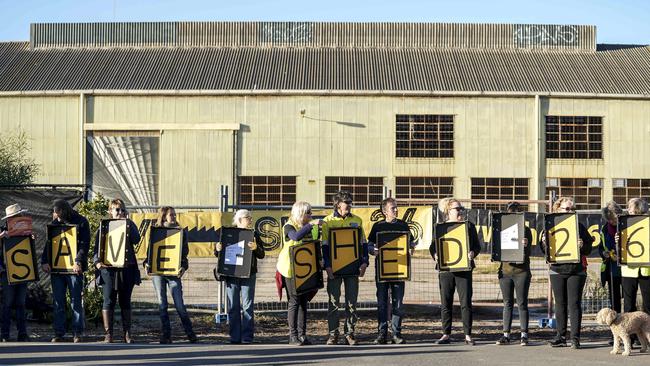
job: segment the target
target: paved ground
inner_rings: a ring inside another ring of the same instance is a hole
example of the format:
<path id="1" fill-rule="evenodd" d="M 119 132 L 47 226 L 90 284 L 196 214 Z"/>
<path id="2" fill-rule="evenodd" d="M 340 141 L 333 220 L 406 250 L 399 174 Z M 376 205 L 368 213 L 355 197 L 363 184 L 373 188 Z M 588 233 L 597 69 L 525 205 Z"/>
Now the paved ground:
<path id="1" fill-rule="evenodd" d="M 0 365 L 46 364 L 51 365 L 105 365 L 128 364 L 151 365 L 206 365 L 210 364 L 227 365 L 350 365 L 358 366 L 374 365 L 421 365 L 440 364 L 452 366 L 458 365 L 610 365 L 615 362 L 619 365 L 650 365 L 650 354 L 639 354 L 638 349 L 629 357 L 609 355 L 610 348 L 605 342 L 585 343 L 582 350 L 574 350 L 567 348 L 553 349 L 538 341 L 525 348 L 518 345 L 500 346 L 485 342 L 480 342 L 473 347 L 459 343 L 443 346 L 426 343 L 381 346 L 365 345 L 355 347 L 343 346 L 323 346 L 293 347 L 285 345 L 228 345 L 200 344 L 196 345 L 182 344 L 167 346 L 143 344 L 126 345 L 122 344 L 59 344 L 37 343 L 0 345 Z"/>

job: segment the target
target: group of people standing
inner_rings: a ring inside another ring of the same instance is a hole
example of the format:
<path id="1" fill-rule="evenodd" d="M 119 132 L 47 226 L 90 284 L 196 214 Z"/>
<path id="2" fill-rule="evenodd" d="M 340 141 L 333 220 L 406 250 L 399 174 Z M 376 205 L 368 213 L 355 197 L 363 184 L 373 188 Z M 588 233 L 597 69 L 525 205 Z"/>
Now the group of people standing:
<path id="1" fill-rule="evenodd" d="M 368 237 L 364 232 L 362 219 L 352 213 L 352 195 L 346 191 L 340 191 L 333 196 L 333 211 L 323 219 L 312 219 L 312 207 L 307 201 L 294 202 L 288 220 L 281 230 L 283 246 L 278 256 L 276 268 L 278 285 L 287 294 L 288 302 L 289 344 L 300 346 L 313 344 L 307 335 L 308 303 L 316 293 L 298 293 L 293 280 L 290 248 L 307 240 L 321 239 L 322 249 L 321 265 L 327 276 L 328 313 L 328 345 L 338 345 L 341 338 L 348 345 L 358 345 L 355 333 L 358 316 L 356 308 L 359 289 L 359 278 L 364 276 L 370 263 L 369 257 L 377 255 L 377 232 L 410 232 L 408 224 L 398 218 L 398 205 L 396 199 L 388 198 L 381 202 L 382 220 L 374 223 Z M 127 217 L 126 207 L 121 199 L 110 200 L 108 214 L 111 219 L 127 219 L 130 240 L 126 244 L 126 265 L 122 268 L 106 267 L 99 257 L 99 231 L 95 236 L 93 259 L 97 282 L 103 293 L 102 317 L 105 333 L 104 342 L 113 342 L 113 317 L 116 303 L 120 306 L 124 342 L 133 343 L 131 304 L 132 290 L 142 282 L 134 247 L 141 239 L 136 225 Z M 81 298 L 84 285 L 83 274 L 87 269 L 91 233 L 88 221 L 73 209 L 67 201 L 57 199 L 52 206 L 52 225 L 68 224 L 77 226 L 77 251 L 74 255 L 73 273 L 51 273 L 54 313 L 54 342 L 62 342 L 66 333 L 65 320 L 66 293 L 69 293 L 72 311 L 73 342 L 81 342 L 84 330 L 84 314 Z M 587 257 L 592 251 L 593 238 L 584 226 L 579 224 L 580 263 L 551 264 L 549 268 L 557 321 L 557 335 L 549 344 L 554 347 L 567 345 L 567 322 L 571 319 L 571 348 L 580 348 L 580 333 L 582 317 L 581 300 L 587 277 Z M 650 312 L 650 267 L 618 266 L 615 249 L 619 240 L 616 227 L 622 209 L 612 201 L 603 209 L 603 218 L 607 223 L 601 227 L 601 245 L 597 248 L 602 258 L 603 284 L 608 283 L 612 307 L 619 313 L 621 309 L 621 286 L 626 312 L 636 311 L 636 293 L 641 288 L 644 312 Z M 451 341 L 453 298 L 457 291 L 460 303 L 465 344 L 475 345 L 472 335 L 472 272 L 475 267 L 474 260 L 481 250 L 476 228 L 472 223 L 467 222 L 470 269 L 463 271 L 438 271 L 441 311 L 442 335 L 435 343 L 448 345 Z M 526 228 L 522 244 L 524 248 L 524 261 L 520 263 L 501 262 L 498 271 L 499 284 L 503 295 L 503 335 L 495 344 L 511 344 L 512 315 L 516 294 L 521 332 L 520 345 L 528 345 L 528 298 L 531 279 L 530 259 L 532 238 L 531 230 Z M 253 253 L 250 278 L 221 277 L 227 288 L 229 333 L 231 344 L 252 343 L 254 339 L 254 301 L 257 261 L 265 256 L 259 234 L 255 233 L 253 242 L 245 243 Z M 161 327 L 160 344 L 172 343 L 167 298 L 168 288 L 189 342 L 198 340 L 184 304 L 181 278 L 189 267 L 187 239 L 185 234 L 182 251 L 180 272 L 176 275 L 152 275 L 152 281 L 159 305 Z M 402 344 L 406 342 L 402 334 L 403 304 L 405 281 L 382 282 L 376 276 L 377 316 L 377 337 L 374 344 Z M 355 276 L 336 276 L 332 269 L 329 246 L 331 228 L 359 228 L 361 252 Z M 29 341 L 25 319 L 26 284 L 8 285 L 5 268 L 0 267 L 0 280 L 3 287 L 1 341 L 9 341 L 11 308 L 16 308 L 17 341 Z M 464 222 L 466 211 L 459 200 L 445 197 L 437 204 L 445 222 Z M 155 225 L 163 227 L 178 227 L 175 210 L 169 206 L 160 208 Z M 252 229 L 252 215 L 246 209 L 234 213 L 233 226 L 243 229 Z M 568 197 L 561 197 L 553 204 L 552 213 L 569 213 L 574 211 L 574 200 Z M 649 206 L 643 199 L 631 199 L 627 208 L 629 214 L 646 214 Z M 28 214 L 17 205 L 7 206 L 5 218 Z M 44 250 L 40 260 L 43 271 L 47 273 L 51 270 L 48 250 Z M 344 287 L 344 321 L 342 334 L 340 328 L 341 290 Z M 507 207 L 506 212 L 519 212 L 522 206 L 513 201 Z M 432 243 L 429 252 L 438 266 L 436 245 Z M 540 241 L 544 253 L 549 249 L 543 232 Z M 409 249 L 413 252 L 416 242 L 409 233 Z M 214 253 L 218 257 L 225 247 L 219 242 Z M 0 227 L 0 238 L 7 236 L 6 227 Z M 143 264 L 148 272 L 146 259 Z"/>

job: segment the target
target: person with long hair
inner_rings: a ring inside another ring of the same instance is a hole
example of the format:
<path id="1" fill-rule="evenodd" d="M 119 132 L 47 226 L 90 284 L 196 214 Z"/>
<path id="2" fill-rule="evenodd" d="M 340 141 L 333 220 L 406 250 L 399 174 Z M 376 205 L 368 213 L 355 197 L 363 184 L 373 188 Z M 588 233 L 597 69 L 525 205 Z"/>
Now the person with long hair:
<path id="1" fill-rule="evenodd" d="M 83 272 L 87 270 L 88 263 L 87 258 L 90 241 L 90 227 L 87 219 L 75 211 L 68 201 L 60 199 L 53 202 L 51 225 L 69 224 L 77 226 L 77 251 L 74 255 L 73 273 L 69 274 L 59 273 L 52 273 L 50 277 L 52 286 L 54 310 L 53 317 L 53 325 L 55 334 L 51 342 L 63 342 L 66 331 L 65 323 L 66 319 L 66 292 L 69 290 L 72 313 L 73 342 L 78 343 L 82 341 L 84 326 L 84 310 L 82 304 L 82 295 L 84 284 Z M 44 272 L 49 273 L 51 269 L 49 265 L 50 261 L 49 252 L 47 246 L 43 251 L 41 258 L 41 265 Z"/>
<path id="2" fill-rule="evenodd" d="M 477 231 L 475 225 L 467 221 L 467 227 L 469 239 L 469 247 L 468 258 L 470 261 L 471 269 L 467 271 L 439 271 L 438 275 L 441 301 L 441 312 L 443 335 L 435 342 L 438 344 L 449 344 L 452 327 L 452 316 L 454 292 L 457 291 L 460 302 L 463 328 L 465 337 L 464 343 L 468 345 L 474 345 L 475 341 L 472 337 L 472 325 L 473 321 L 472 306 L 472 297 L 473 293 L 472 280 L 472 273 L 475 266 L 474 260 L 479 253 L 481 249 Z M 438 207 L 447 223 L 460 222 L 464 221 L 465 210 L 460 201 L 454 198 L 445 198 L 439 202 Z M 430 247 L 430 251 L 438 269 L 438 255 L 436 251 L 435 241 Z"/>
<path id="3" fill-rule="evenodd" d="M 127 219 L 127 230 L 129 230 L 129 240 L 124 243 L 126 248 L 125 263 L 123 268 L 109 267 L 102 263 L 100 256 L 100 231 L 96 233 L 94 256 L 93 258 L 99 285 L 102 286 L 103 299 L 102 316 L 105 333 L 104 342 L 109 343 L 113 342 L 113 321 L 115 306 L 119 296 L 124 343 L 133 343 L 133 336 L 131 332 L 132 320 L 132 312 L 131 297 L 134 287 L 141 284 L 141 277 L 135 254 L 135 246 L 139 243 L 141 238 L 137 226 L 129 219 L 125 204 L 122 199 L 112 199 L 109 204 L 108 214 L 111 219 Z"/>
<path id="4" fill-rule="evenodd" d="M 567 320 L 570 315 L 571 321 L 571 335 L 572 339 L 571 348 L 576 349 L 581 349 L 580 339 L 582 316 L 582 296 L 587 277 L 586 268 L 587 261 L 586 257 L 592 252 L 592 244 L 594 240 L 583 224 L 579 224 L 579 234 L 578 243 L 581 259 L 580 263 L 550 264 L 550 279 L 553 295 L 555 299 L 555 311 L 557 322 L 557 333 L 554 339 L 548 342 L 551 347 L 566 347 Z M 575 211 L 575 204 L 572 197 L 560 197 L 552 206 L 552 213 L 571 213 Z M 548 249 L 546 237 L 546 233 L 543 233 L 541 239 L 541 247 L 545 254 Z"/>
<path id="5" fill-rule="evenodd" d="M 637 298 L 637 293 L 640 289 L 642 300 L 642 309 L 645 313 L 650 314 L 650 266 L 634 266 L 621 265 L 624 312 L 632 312 L 637 310 L 636 302 Z M 640 198 L 633 198 L 628 201 L 627 209 L 629 214 L 639 215 L 648 213 L 648 203 L 644 200 Z M 615 239 L 618 246 L 618 234 Z"/>
<path id="6" fill-rule="evenodd" d="M 282 277 L 282 286 L 286 289 L 286 293 L 288 298 L 288 311 L 287 315 L 289 330 L 289 344 L 298 346 L 311 345 L 312 343 L 307 337 L 306 331 L 307 313 L 308 302 L 310 298 L 310 294 L 298 294 L 292 279 L 294 275 L 292 268 L 290 254 L 290 248 L 301 243 L 305 240 L 316 239 L 318 236 L 318 229 L 322 224 L 321 220 L 312 219 L 312 209 L 310 204 L 304 201 L 296 201 L 292 207 L 290 217 L 286 224 L 282 228 L 283 245 L 278 257 L 276 268 Z"/>
<path id="7" fill-rule="evenodd" d="M 228 276 L 221 276 L 225 280 L 228 305 L 228 316 L 230 343 L 235 344 L 243 343 L 248 344 L 253 343 L 254 337 L 254 301 L 257 267 L 257 260 L 265 258 L 265 252 L 258 232 L 254 232 L 254 241 L 245 244 L 253 251 L 251 270 L 251 275 L 247 278 L 240 278 Z M 252 216 L 250 211 L 241 209 L 235 212 L 232 223 L 233 226 L 242 229 L 252 229 Z M 215 254 L 218 256 L 223 249 L 222 243 L 217 243 Z"/>
<path id="8" fill-rule="evenodd" d="M 151 274 L 152 282 L 157 298 L 159 306 L 159 313 L 161 324 L 160 344 L 171 344 L 171 326 L 168 311 L 167 289 L 171 292 L 172 298 L 183 327 L 190 343 L 195 343 L 199 340 L 193 330 L 193 326 L 184 303 L 183 296 L 183 289 L 181 279 L 190 266 L 187 257 L 189 251 L 188 242 L 187 229 L 183 227 L 183 238 L 180 262 L 181 269 L 177 275 L 167 275 Z M 159 207 L 158 216 L 155 224 L 157 227 L 174 228 L 179 228 L 175 208 L 168 206 Z M 145 269 L 149 272 L 148 262 L 150 261 L 148 257 L 144 263 Z"/>
<path id="9" fill-rule="evenodd" d="M 530 258 L 532 238 L 532 231 L 527 227 L 525 227 L 524 237 L 521 242 L 524 247 L 524 259 L 523 263 L 500 262 L 498 273 L 499 282 L 503 298 L 503 336 L 495 343 L 498 345 L 506 345 L 510 343 L 511 339 L 510 335 L 512 324 L 512 319 L 515 291 L 519 315 L 520 328 L 521 332 L 520 345 L 524 346 L 528 346 L 528 327 L 529 323 L 528 302 L 529 292 L 532 276 L 530 266 Z M 521 205 L 517 202 L 510 202 L 506 208 L 506 212 L 511 213 L 518 212 Z"/>
<path id="10" fill-rule="evenodd" d="M 391 342 L 397 344 L 403 344 L 406 340 L 402 337 L 401 328 L 402 320 L 404 315 L 403 300 L 405 289 L 405 281 L 380 282 L 378 275 L 379 262 L 377 257 L 375 261 L 377 307 L 378 335 L 373 344 L 386 344 L 388 341 L 388 309 L 389 293 L 390 291 L 391 311 L 391 325 L 392 335 Z M 384 220 L 376 222 L 372 227 L 368 237 L 368 247 L 369 254 L 375 256 L 379 249 L 376 242 L 378 233 L 394 231 L 403 232 L 408 232 L 408 240 L 409 250 L 413 251 L 415 247 L 415 243 L 410 233 L 409 224 L 402 220 L 397 218 L 398 212 L 397 200 L 389 197 L 383 200 L 380 205 L 381 210 L 384 216 Z"/>

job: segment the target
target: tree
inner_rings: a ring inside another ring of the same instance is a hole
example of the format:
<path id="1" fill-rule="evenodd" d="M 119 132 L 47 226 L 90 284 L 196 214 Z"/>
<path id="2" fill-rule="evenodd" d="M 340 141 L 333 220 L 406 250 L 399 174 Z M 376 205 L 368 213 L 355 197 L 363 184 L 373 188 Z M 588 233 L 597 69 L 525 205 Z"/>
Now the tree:
<path id="1" fill-rule="evenodd" d="M 33 183 L 35 177 L 41 167 L 30 157 L 31 148 L 27 134 L 23 130 L 13 133 L 0 134 L 0 163 L 0 185 L 23 185 Z"/>

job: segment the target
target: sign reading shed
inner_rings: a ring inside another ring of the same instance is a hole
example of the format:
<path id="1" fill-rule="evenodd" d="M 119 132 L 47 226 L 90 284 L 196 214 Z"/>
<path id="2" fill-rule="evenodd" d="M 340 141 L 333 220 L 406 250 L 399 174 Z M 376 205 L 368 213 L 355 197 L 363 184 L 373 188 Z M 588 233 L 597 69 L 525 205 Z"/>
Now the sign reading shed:
<path id="1" fill-rule="evenodd" d="M 544 223 L 545 227 L 547 244 L 548 245 L 547 254 L 547 259 L 548 263 L 580 263 L 580 254 L 578 242 L 579 235 L 577 215 L 574 213 L 555 213 L 545 215 Z"/>
<path id="2" fill-rule="evenodd" d="M 410 232 L 390 231 L 392 232 L 383 232 L 377 233 L 376 241 L 377 249 L 377 270 L 376 268 L 377 277 L 380 282 L 401 281 L 406 281 L 410 280 L 410 248 L 409 244 Z"/>
<path id="3" fill-rule="evenodd" d="M 618 224 L 618 228 L 620 240 L 618 251 L 619 264 L 631 266 L 650 266 L 650 216 L 646 215 L 624 215 L 619 217 Z"/>
<path id="4" fill-rule="evenodd" d="M 322 272 L 320 265 L 320 241 L 303 241 L 303 243 L 290 247 L 290 258 L 294 276 L 289 280 L 294 282 L 295 288 L 298 295 L 305 294 L 324 287 Z"/>
<path id="5" fill-rule="evenodd" d="M 254 234 L 253 230 L 234 228 L 227 228 L 225 227 L 221 229 L 221 238 L 222 250 L 219 254 L 217 269 L 218 273 L 224 276 L 243 278 L 249 278 L 251 273 L 252 261 L 253 252 L 247 244 L 254 241 Z"/>
<path id="6" fill-rule="evenodd" d="M 175 276 L 180 272 L 184 237 L 184 232 L 182 228 L 151 227 L 149 238 L 148 254 L 147 257 L 149 270 L 151 274 L 160 275 L 166 275 Z"/>
<path id="7" fill-rule="evenodd" d="M 13 236 L 2 239 L 3 249 L 4 265 L 6 269 L 8 283 L 11 285 L 28 282 L 35 281 L 39 279 L 37 268 L 37 263 L 34 242 L 30 236 Z"/>
<path id="8" fill-rule="evenodd" d="M 100 227 L 100 261 L 107 266 L 117 268 L 123 268 L 126 261 L 126 244 L 129 240 L 129 236 L 128 223 L 126 219 L 109 219 L 107 220 L 102 220 Z"/>
<path id="9" fill-rule="evenodd" d="M 47 236 L 48 240 L 47 247 L 48 253 L 50 260 L 51 273 L 74 273 L 73 269 L 78 249 L 78 229 L 76 225 L 58 224 L 60 225 L 47 225 Z"/>
<path id="10" fill-rule="evenodd" d="M 435 237 L 436 251 L 438 259 L 438 266 L 441 271 L 466 271 L 471 270 L 471 262 L 469 259 L 469 244 L 468 227 L 466 222 L 450 222 L 448 223 L 440 223 L 435 225 Z"/>
<path id="11" fill-rule="evenodd" d="M 331 228 L 329 234 L 329 241 L 331 265 L 334 276 L 338 277 L 349 276 L 358 276 L 361 262 L 362 250 L 360 239 L 361 235 L 361 228 L 344 227 L 339 228 Z"/>

